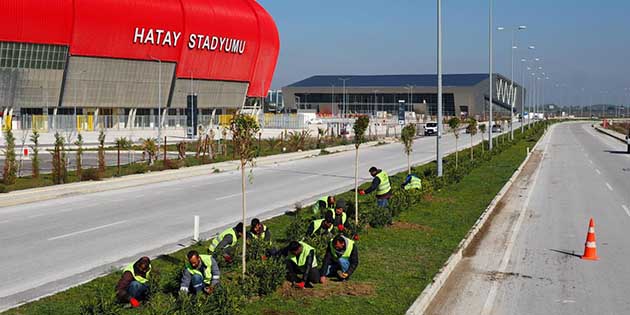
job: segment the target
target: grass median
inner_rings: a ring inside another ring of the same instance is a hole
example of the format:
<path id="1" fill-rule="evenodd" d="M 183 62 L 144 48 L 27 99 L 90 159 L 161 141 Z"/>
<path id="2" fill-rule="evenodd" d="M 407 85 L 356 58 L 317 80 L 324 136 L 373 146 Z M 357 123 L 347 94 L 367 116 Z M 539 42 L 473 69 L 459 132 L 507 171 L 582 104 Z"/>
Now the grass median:
<path id="1" fill-rule="evenodd" d="M 467 155 L 460 154 L 460 171 L 453 171 L 453 157 L 446 158 L 446 169 L 455 179 L 436 179 L 431 175 L 436 171 L 433 163 L 414 168 L 414 172 L 425 178 L 425 185 L 433 187 L 420 198 L 415 198 L 394 220 L 392 224 L 382 228 L 366 228 L 362 230 L 359 245 L 360 265 L 352 280 L 344 283 L 330 282 L 325 286 L 317 285 L 315 289 L 300 291 L 283 286 L 270 295 L 242 300 L 239 304 L 239 312 L 246 314 L 319 314 L 324 313 L 347 314 L 403 314 L 438 271 L 491 201 L 526 157 L 526 147 L 532 148 L 543 132 L 543 128 L 539 126 L 512 143 L 505 141 L 499 145 L 497 153 L 482 155 L 480 145 L 475 148 L 477 161 L 468 165 L 469 169 L 465 173 Z M 80 303 L 103 291 L 112 292 L 120 273 L 116 272 L 80 286 L 6 312 L 6 314 L 80 314 Z M 157 259 L 153 263 L 154 269 L 170 273 L 182 268 L 185 254 L 189 248 Z M 285 215 L 269 220 L 265 223 L 283 245 L 286 241 L 287 229 L 295 219 L 292 215 Z M 154 314 L 150 307 L 142 310 L 120 310 L 119 314 Z M 375 202 L 372 195 L 360 198 L 360 209 L 367 208 Z M 393 187 L 399 187 L 407 173 L 401 173 L 390 177 Z M 351 200 L 351 191 L 337 196 L 337 198 Z M 207 242 L 193 247 L 204 252 Z M 238 272 L 228 269 L 225 277 Z"/>

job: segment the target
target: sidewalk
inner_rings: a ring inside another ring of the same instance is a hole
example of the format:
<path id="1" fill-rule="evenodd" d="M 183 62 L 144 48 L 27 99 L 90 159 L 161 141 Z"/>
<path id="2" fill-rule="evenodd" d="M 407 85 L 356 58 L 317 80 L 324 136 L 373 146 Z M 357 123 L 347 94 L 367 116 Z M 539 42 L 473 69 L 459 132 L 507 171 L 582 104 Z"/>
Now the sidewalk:
<path id="1" fill-rule="evenodd" d="M 174 170 L 166 170 L 158 172 L 151 172 L 144 174 L 130 175 L 122 177 L 105 179 L 101 181 L 97 181 L 81 182 L 30 189 L 15 191 L 5 194 L 0 194 L 0 208 L 28 203 L 53 199 L 66 196 L 94 193 L 163 182 L 181 179 L 196 176 L 211 175 L 215 173 L 238 170 L 240 166 L 238 161 L 228 161 L 178 169 Z M 319 156 L 322 151 L 318 149 L 306 151 L 273 155 L 259 158 L 255 161 L 258 166 L 271 165 L 280 162 L 284 162 Z M 354 144 L 327 148 L 326 151 L 333 153 L 355 150 Z M 364 147 L 376 146 L 379 142 L 375 141 L 364 144 Z"/>

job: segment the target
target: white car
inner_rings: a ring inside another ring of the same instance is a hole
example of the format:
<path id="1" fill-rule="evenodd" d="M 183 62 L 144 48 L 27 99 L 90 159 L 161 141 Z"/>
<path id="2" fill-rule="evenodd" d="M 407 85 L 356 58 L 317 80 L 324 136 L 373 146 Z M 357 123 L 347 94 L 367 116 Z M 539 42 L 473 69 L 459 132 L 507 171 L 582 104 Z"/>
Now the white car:
<path id="1" fill-rule="evenodd" d="M 430 123 L 426 123 L 424 127 L 424 135 L 426 136 L 433 135 L 437 135 L 438 130 L 438 126 L 436 122 L 428 122 Z"/>
<path id="2" fill-rule="evenodd" d="M 314 118 L 310 120 L 309 119 L 308 124 L 315 125 L 323 124 L 323 120 L 319 118 Z"/>

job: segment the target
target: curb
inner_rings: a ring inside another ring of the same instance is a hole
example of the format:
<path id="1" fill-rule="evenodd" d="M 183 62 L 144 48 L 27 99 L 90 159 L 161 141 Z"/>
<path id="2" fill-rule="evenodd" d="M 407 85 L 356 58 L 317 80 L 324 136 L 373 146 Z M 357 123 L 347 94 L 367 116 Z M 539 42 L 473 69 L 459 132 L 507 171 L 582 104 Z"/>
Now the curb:
<path id="1" fill-rule="evenodd" d="M 463 253 L 473 241 L 479 232 L 484 226 L 488 219 L 494 211 L 496 206 L 512 186 L 517 177 L 520 175 L 524 167 L 531 157 L 534 150 L 549 133 L 552 127 L 548 128 L 515 172 L 502 188 L 476 222 L 463 240 L 459 244 L 455 251 L 449 258 L 443 266 L 434 277 L 431 283 L 427 285 L 418 298 L 414 302 L 407 311 L 405 315 L 416 315 L 423 314 L 427 309 L 437 294 L 444 285 L 457 265 L 463 259 Z"/>
<path id="2" fill-rule="evenodd" d="M 592 125 L 595 130 L 601 133 L 609 136 L 626 144 L 626 140 L 624 136 L 621 134 L 617 132 L 608 130 L 605 129 L 596 125 Z"/>
<path id="3" fill-rule="evenodd" d="M 189 167 L 173 170 L 166 170 L 142 174 L 129 175 L 117 178 L 110 178 L 100 181 L 90 181 L 48 186 L 14 191 L 0 195 L 7 198 L 0 198 L 0 208 L 48 200 L 66 196 L 73 196 L 114 190 L 181 179 L 189 177 L 210 175 L 217 170 L 221 173 L 236 170 L 240 167 L 238 161 L 231 160 L 222 162 Z M 272 155 L 257 159 L 257 165 L 272 165 L 278 163 L 299 160 L 319 156 L 322 150 L 320 149 L 306 151 Z M 354 144 L 332 147 L 325 149 L 332 154 L 354 150 Z M 378 140 L 363 144 L 367 147 L 372 147 L 378 145 Z"/>

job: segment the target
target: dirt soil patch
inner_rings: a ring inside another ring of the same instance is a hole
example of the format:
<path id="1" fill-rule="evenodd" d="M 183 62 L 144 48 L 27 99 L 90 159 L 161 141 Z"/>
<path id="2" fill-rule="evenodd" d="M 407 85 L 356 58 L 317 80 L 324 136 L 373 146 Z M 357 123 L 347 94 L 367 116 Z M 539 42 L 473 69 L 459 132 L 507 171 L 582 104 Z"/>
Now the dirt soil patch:
<path id="1" fill-rule="evenodd" d="M 426 231 L 430 231 L 433 229 L 430 227 L 418 224 L 406 222 L 396 221 L 391 226 L 391 228 L 399 230 L 413 230 Z"/>
<path id="2" fill-rule="evenodd" d="M 321 299 L 336 296 L 371 296 L 375 294 L 375 289 L 373 283 L 359 282 L 354 282 L 350 281 L 346 282 L 338 282 L 329 279 L 329 281 L 324 285 L 317 285 L 313 288 L 307 289 L 303 289 L 293 288 L 290 283 L 285 282 L 279 290 L 281 294 L 284 298 L 290 298 L 292 299 L 308 297 Z"/>

